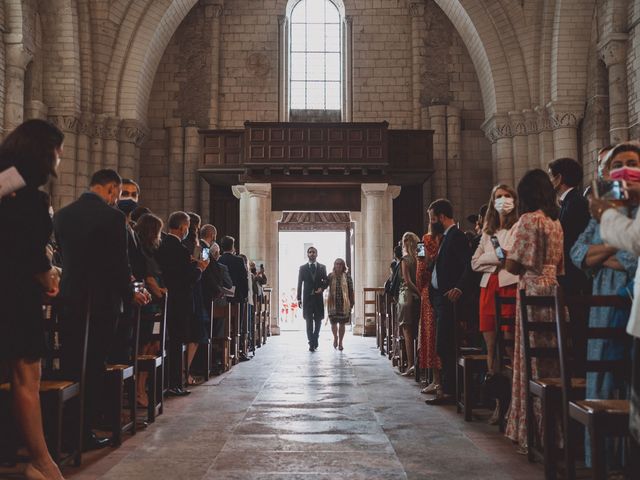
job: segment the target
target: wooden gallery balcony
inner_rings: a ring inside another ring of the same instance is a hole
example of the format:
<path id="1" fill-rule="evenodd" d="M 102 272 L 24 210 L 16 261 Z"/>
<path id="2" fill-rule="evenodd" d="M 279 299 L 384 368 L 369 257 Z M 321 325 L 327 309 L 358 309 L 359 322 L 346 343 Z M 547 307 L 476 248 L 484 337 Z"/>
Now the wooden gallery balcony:
<path id="1" fill-rule="evenodd" d="M 243 130 L 200 130 L 203 154 L 198 172 L 212 185 L 231 185 L 243 183 L 300 184 L 315 183 L 349 185 L 380 182 L 401 185 L 421 184 L 433 174 L 433 157 L 432 130 L 389 130 L 387 122 L 373 123 L 304 123 L 246 122 Z"/>

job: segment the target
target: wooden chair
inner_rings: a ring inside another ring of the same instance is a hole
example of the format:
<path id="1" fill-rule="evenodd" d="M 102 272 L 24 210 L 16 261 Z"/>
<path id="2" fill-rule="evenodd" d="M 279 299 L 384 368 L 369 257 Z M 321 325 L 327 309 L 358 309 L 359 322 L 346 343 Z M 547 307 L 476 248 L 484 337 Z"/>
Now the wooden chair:
<path id="1" fill-rule="evenodd" d="M 213 354 L 213 361 L 214 374 L 219 374 L 228 371 L 231 367 L 231 306 L 230 304 L 222 305 L 218 305 L 212 304 L 212 317 L 218 321 L 223 321 L 222 336 L 216 336 L 212 338 Z"/>
<path id="2" fill-rule="evenodd" d="M 43 425 L 48 447 L 53 459 L 57 464 L 62 465 L 72 462 L 76 467 L 81 464 L 83 444 L 83 426 L 84 382 L 86 371 L 86 357 L 90 314 L 89 301 L 86 297 L 74 306 L 66 304 L 60 299 L 55 299 L 49 304 L 43 306 L 43 315 L 45 319 L 45 329 L 47 344 L 47 354 L 42 360 L 42 375 L 39 392 L 43 418 Z M 80 365 L 78 378 L 74 380 L 63 377 L 60 371 L 60 348 L 63 341 L 60 326 L 60 318 L 65 315 L 79 316 L 77 323 L 82 329 L 78 361 Z M 7 382 L 0 384 L 0 398 L 10 406 L 11 384 Z M 63 452 L 63 437 L 67 440 L 64 445 L 67 451 Z"/>
<path id="3" fill-rule="evenodd" d="M 494 371 L 501 375 L 507 375 L 510 382 L 512 377 L 512 360 L 508 352 L 510 351 L 512 356 L 514 345 L 514 340 L 513 335 L 508 339 L 504 334 L 504 328 L 507 327 L 513 332 L 515 331 L 515 316 L 502 316 L 502 307 L 505 305 L 516 305 L 516 297 L 502 297 L 497 292 L 495 297 L 496 319 L 496 341 L 495 350 Z M 506 429 L 506 415 L 509 406 L 505 401 L 505 405 L 500 404 L 499 425 L 499 430 L 504 433 Z"/>
<path id="4" fill-rule="evenodd" d="M 264 324 L 263 333 L 262 344 L 266 344 L 267 341 L 267 337 L 271 335 L 271 321 L 272 291 L 272 287 L 263 287 L 264 299 Z"/>
<path id="5" fill-rule="evenodd" d="M 133 334 L 130 345 L 131 359 L 127 364 L 106 364 L 105 382 L 107 386 L 108 397 L 107 402 L 107 416 L 110 420 L 111 438 L 113 446 L 119 446 L 122 442 L 122 434 L 128 432 L 135 436 L 137 428 L 136 405 L 136 381 L 138 358 L 140 319 L 141 312 L 139 307 L 135 307 L 133 314 Z M 125 388 L 128 396 L 128 420 L 123 423 L 123 413 L 125 412 L 124 397 Z"/>
<path id="6" fill-rule="evenodd" d="M 377 303 L 376 306 L 376 331 L 377 345 L 382 356 L 386 355 L 386 335 L 388 319 L 388 312 L 386 305 L 387 293 L 383 291 L 377 293 L 376 298 Z"/>
<path id="7" fill-rule="evenodd" d="M 163 394 L 165 382 L 164 367 L 165 361 L 167 357 L 166 350 L 166 328 L 167 294 L 160 302 L 162 306 L 161 312 L 154 314 L 152 320 L 154 324 L 152 337 L 152 341 L 159 342 L 159 348 L 157 353 L 137 356 L 139 373 L 147 372 L 148 376 L 148 396 L 147 419 L 152 424 L 155 420 L 156 416 L 163 413 Z"/>
<path id="8" fill-rule="evenodd" d="M 230 328 L 231 347 L 230 352 L 231 364 L 235 365 L 239 362 L 240 348 L 240 317 L 242 312 L 240 303 L 232 303 L 230 306 L 230 313 L 231 317 Z"/>
<path id="9" fill-rule="evenodd" d="M 376 307 L 377 303 L 376 298 L 377 292 L 383 290 L 383 289 L 376 287 L 365 287 L 363 290 L 363 314 L 364 324 L 362 336 L 376 336 Z"/>
<path id="10" fill-rule="evenodd" d="M 390 361 L 393 357 L 396 327 L 396 313 L 394 299 L 391 294 L 386 294 L 386 315 L 388 320 L 386 326 L 387 350 L 387 354 Z"/>
<path id="11" fill-rule="evenodd" d="M 578 399 L 576 390 L 571 385 L 572 364 L 577 363 L 571 356 L 570 336 L 568 330 L 563 299 L 559 295 L 556 299 L 557 336 L 559 340 L 563 406 L 563 422 L 566 435 L 565 461 L 568 480 L 575 480 L 575 456 L 573 428 L 574 422 L 585 426 L 590 435 L 592 468 L 592 479 L 602 480 L 607 478 L 606 465 L 605 438 L 610 436 L 627 437 L 629 433 L 629 401 L 612 399 L 583 399 L 584 395 Z M 619 296 L 580 296 L 567 299 L 567 304 L 571 302 L 591 308 L 596 307 L 611 307 L 621 309 L 630 309 L 630 300 Z M 630 357 L 617 360 L 587 360 L 584 364 L 586 372 L 615 372 L 630 379 Z M 587 327 L 586 334 L 587 339 L 600 339 L 617 340 L 630 343 L 631 339 L 623 327 L 597 328 Z"/>
<path id="12" fill-rule="evenodd" d="M 262 332 L 264 325 L 264 296 L 256 295 L 255 306 L 255 321 L 254 340 L 254 344 L 255 348 L 260 348 L 262 344 Z"/>
<path id="13" fill-rule="evenodd" d="M 481 348 L 475 346 L 478 333 L 474 328 L 469 327 L 474 322 L 465 317 L 466 309 L 459 301 L 454 306 L 456 365 L 456 397 L 457 413 L 463 412 L 465 421 L 471 421 L 472 417 L 473 409 L 476 403 L 475 392 L 473 384 L 473 376 L 486 371 L 487 359 L 487 355 L 483 353 Z"/>
<path id="14" fill-rule="evenodd" d="M 555 321 L 535 321 L 529 318 L 528 307 L 548 308 L 555 311 L 557 294 L 545 296 L 528 296 L 524 290 L 520 290 L 520 297 L 523 353 L 525 358 L 525 369 L 527 377 L 527 415 L 528 455 L 529 461 L 540 460 L 544 465 L 546 479 L 555 479 L 557 474 L 556 428 L 558 419 L 556 413 L 561 410 L 562 396 L 562 377 L 533 377 L 532 359 L 555 359 L 559 361 L 559 351 Z M 541 401 L 542 426 L 543 432 L 542 438 L 536 438 L 536 423 L 533 407 L 534 396 Z M 556 344 L 547 346 L 531 346 L 531 335 L 549 334 L 553 338 Z M 571 378 L 571 389 L 582 390 L 586 389 L 586 382 L 584 378 Z"/>

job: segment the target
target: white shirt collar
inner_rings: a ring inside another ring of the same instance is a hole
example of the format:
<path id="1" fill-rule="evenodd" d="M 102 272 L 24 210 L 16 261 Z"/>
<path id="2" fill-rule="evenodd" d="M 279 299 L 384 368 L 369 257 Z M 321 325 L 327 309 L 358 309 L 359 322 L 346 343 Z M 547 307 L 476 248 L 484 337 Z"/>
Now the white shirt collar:
<path id="1" fill-rule="evenodd" d="M 455 223 L 454 223 L 451 225 L 445 230 L 444 235 L 445 237 L 449 231 L 455 226 Z"/>
<path id="2" fill-rule="evenodd" d="M 568 194 L 568 193 L 574 189 L 574 187 L 571 187 L 562 194 L 559 199 L 560 201 L 564 201 L 564 200 Z"/>

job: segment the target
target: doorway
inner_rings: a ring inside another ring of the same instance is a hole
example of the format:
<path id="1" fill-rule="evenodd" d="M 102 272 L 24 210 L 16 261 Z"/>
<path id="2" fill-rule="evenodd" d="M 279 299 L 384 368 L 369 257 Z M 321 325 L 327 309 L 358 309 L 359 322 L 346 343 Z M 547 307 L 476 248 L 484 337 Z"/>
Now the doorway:
<path id="1" fill-rule="evenodd" d="M 318 251 L 318 262 L 325 265 L 329 274 L 336 258 L 347 259 L 347 244 L 346 231 L 280 231 L 278 240 L 279 260 L 279 287 L 280 295 L 278 306 L 280 330 L 305 330 L 306 325 L 302 315 L 301 309 L 297 307 L 297 284 L 299 267 L 308 261 L 306 252 L 309 247 L 314 246 Z M 327 293 L 325 290 L 325 302 Z"/>

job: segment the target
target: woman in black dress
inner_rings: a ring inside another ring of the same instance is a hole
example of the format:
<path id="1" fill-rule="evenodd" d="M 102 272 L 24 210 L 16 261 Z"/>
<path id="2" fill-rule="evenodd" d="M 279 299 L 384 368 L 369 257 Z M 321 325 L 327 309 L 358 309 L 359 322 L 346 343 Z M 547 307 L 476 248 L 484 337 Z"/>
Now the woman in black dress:
<path id="1" fill-rule="evenodd" d="M 63 479 L 62 474 L 48 452 L 43 432 L 39 397 L 40 369 L 40 360 L 45 350 L 42 304 L 43 296 L 54 297 L 58 292 L 57 272 L 52 267 L 46 252 L 46 246 L 52 232 L 52 222 L 48 211 L 49 203 L 47 195 L 38 189 L 47 183 L 51 175 L 55 176 L 63 149 L 64 134 L 50 123 L 39 120 L 28 120 L 9 134 L 0 146 L 0 171 L 15 167 L 27 185 L 0 200 L 0 224 L 4 232 L 0 237 L 0 351 L 0 361 L 8 362 L 15 419 L 25 441 L 31 457 L 31 463 L 26 466 L 25 475 L 27 479 Z"/>

